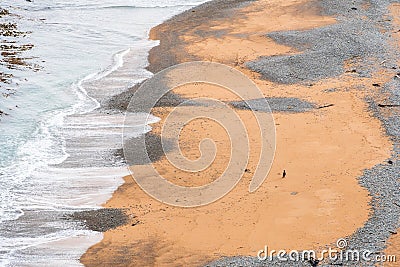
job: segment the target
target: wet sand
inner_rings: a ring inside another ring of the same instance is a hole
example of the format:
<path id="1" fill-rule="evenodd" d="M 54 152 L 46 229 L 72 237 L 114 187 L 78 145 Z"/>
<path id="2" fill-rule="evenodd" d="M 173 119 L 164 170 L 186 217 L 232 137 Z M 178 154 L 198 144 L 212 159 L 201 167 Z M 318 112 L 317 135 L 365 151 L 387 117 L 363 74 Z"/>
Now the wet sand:
<path id="1" fill-rule="evenodd" d="M 305 30 L 337 24 L 337 19 L 332 16 L 322 15 L 318 6 L 314 2 L 298 1 L 259 1 L 230 6 L 229 1 L 216 1 L 215 5 L 209 4 L 187 12 L 153 29 L 150 36 L 154 39 L 161 39 L 161 44 L 151 52 L 149 70 L 156 71 L 177 63 L 195 60 L 204 60 L 220 62 L 236 68 L 250 77 L 258 86 L 267 98 L 293 98 L 305 100 L 314 104 L 315 108 L 295 113 L 275 111 L 273 115 L 276 124 L 277 148 L 273 166 L 264 184 L 254 193 L 248 193 L 248 186 L 258 160 L 257 156 L 260 142 L 256 135 L 250 134 L 251 150 L 248 167 L 250 173 L 245 173 L 236 188 L 221 200 L 203 207 L 189 209 L 167 206 L 151 198 L 140 189 L 131 177 L 125 177 L 125 182 L 104 206 L 108 208 L 123 208 L 138 220 L 133 223 L 105 232 L 103 241 L 89 249 L 80 261 L 88 266 L 112 265 L 117 266 L 201 266 L 225 256 L 253 256 L 266 245 L 275 250 L 283 249 L 288 250 L 319 249 L 333 243 L 338 239 L 351 235 L 367 221 L 371 212 L 369 192 L 359 184 L 358 178 L 364 171 L 390 158 L 392 142 L 385 134 L 381 122 L 373 115 L 364 99 L 379 90 L 372 84 L 385 84 L 393 75 L 382 71 L 372 71 L 370 77 L 364 77 L 353 71 L 355 67 L 350 60 L 343 62 L 343 73 L 322 79 L 312 79 L 301 82 L 273 82 L 264 78 L 262 74 L 249 69 L 247 63 L 263 56 L 299 54 L 299 49 L 279 43 L 266 35 L 275 31 Z M 222 172 L 227 163 L 227 154 L 230 148 L 226 133 L 223 128 L 208 120 L 196 120 L 186 126 L 181 133 L 180 144 L 183 152 L 190 160 L 199 157 L 198 142 L 205 137 L 212 138 L 218 145 L 218 154 L 212 166 L 203 172 L 192 175 L 176 169 L 163 157 L 153 163 L 156 169 L 169 180 L 177 184 L 188 186 L 197 186 L 210 182 Z M 222 89 L 214 86 L 201 84 L 190 84 L 175 89 L 173 94 L 185 99 L 205 96 L 225 101 L 240 101 Z M 172 107 L 166 105 L 154 108 L 153 114 L 161 118 L 160 122 L 153 125 L 152 134 L 159 134 L 164 121 L 172 109 L 177 109 L 183 114 L 190 111 L 188 107 Z M 251 111 L 237 108 L 237 112 L 244 122 L 249 133 L 255 133 L 257 128 Z M 288 172 L 286 178 L 282 179 L 283 168 Z"/>

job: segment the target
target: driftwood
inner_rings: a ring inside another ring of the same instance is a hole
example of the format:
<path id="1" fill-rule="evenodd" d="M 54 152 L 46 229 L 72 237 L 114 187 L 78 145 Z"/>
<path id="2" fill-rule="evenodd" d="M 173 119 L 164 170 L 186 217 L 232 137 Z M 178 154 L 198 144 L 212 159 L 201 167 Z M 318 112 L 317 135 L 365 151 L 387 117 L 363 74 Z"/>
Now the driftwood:
<path id="1" fill-rule="evenodd" d="M 318 109 L 321 109 L 331 107 L 335 105 L 333 104 L 326 104 L 328 105 L 319 106 Z"/>
<path id="2" fill-rule="evenodd" d="M 379 107 L 400 107 L 400 105 L 398 104 L 378 104 Z"/>

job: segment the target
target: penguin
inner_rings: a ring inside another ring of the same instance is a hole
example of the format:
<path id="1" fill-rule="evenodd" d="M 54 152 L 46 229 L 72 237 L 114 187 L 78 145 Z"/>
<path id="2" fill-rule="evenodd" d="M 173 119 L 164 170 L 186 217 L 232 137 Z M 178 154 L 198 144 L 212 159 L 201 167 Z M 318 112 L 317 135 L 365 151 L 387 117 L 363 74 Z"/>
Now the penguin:
<path id="1" fill-rule="evenodd" d="M 286 170 L 284 170 L 283 173 L 282 178 L 285 178 L 286 176 Z"/>

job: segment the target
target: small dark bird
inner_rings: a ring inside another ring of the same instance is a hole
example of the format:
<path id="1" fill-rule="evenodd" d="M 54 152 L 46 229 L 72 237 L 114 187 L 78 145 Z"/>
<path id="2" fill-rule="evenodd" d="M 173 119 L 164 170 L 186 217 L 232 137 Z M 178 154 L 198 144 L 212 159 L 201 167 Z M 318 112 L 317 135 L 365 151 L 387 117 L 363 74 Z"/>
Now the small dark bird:
<path id="1" fill-rule="evenodd" d="M 286 176 L 286 170 L 284 170 L 283 173 L 282 178 L 285 178 Z"/>
<path id="2" fill-rule="evenodd" d="M 318 266 L 319 262 L 319 260 L 318 259 L 314 259 L 312 256 L 308 261 L 311 265 L 311 266 L 316 267 Z"/>

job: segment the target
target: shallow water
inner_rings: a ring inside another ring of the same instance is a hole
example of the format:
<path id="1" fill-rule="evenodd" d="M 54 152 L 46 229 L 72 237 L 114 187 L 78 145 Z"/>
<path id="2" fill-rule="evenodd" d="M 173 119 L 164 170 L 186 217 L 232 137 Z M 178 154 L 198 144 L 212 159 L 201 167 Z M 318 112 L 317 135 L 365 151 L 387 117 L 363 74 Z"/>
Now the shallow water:
<path id="1" fill-rule="evenodd" d="M 36 1 L 32 3 L 24 1 L 2 0 L 0 6 L 19 16 L 10 18 L 18 23 L 19 29 L 32 32 L 25 37 L 15 39 L 18 44 L 32 43 L 34 47 L 22 54 L 42 67 L 40 71 L 1 69 L 14 75 L 11 84 L 5 85 L 15 90 L 15 94 L 8 97 L 0 97 L 0 109 L 10 114 L 1 118 L 0 127 L 0 265 L 36 266 L 79 265 L 79 257 L 88 247 L 101 239 L 101 234 L 82 229 L 76 224 L 61 219 L 64 214 L 79 210 L 96 208 L 108 199 L 113 191 L 122 183 L 122 176 L 128 173 L 122 161 L 114 156 L 115 149 L 121 148 L 123 114 L 105 114 L 96 110 L 102 101 L 125 90 L 134 84 L 152 75 L 146 69 L 148 51 L 158 43 L 147 39 L 149 29 L 166 19 L 204 1 L 163 0 L 149 1 L 144 0 L 86 1 Z M 143 134 L 143 129 L 150 130 L 150 126 L 143 127 L 140 123 L 147 114 L 129 114 L 138 120 L 137 134 Z M 158 118 L 152 117 L 150 122 L 156 122 Z"/>

